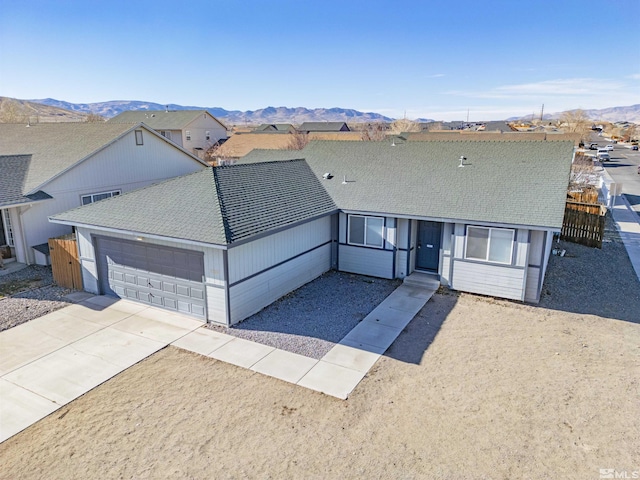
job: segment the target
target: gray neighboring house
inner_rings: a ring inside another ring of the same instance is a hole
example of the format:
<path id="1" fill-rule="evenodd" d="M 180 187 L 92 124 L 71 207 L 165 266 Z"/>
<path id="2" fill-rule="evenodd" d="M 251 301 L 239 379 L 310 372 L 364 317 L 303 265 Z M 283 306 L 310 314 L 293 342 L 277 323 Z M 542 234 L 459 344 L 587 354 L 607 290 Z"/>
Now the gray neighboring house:
<path id="1" fill-rule="evenodd" d="M 47 242 L 49 238 L 71 233 L 71 228 L 48 222 L 48 216 L 82 205 L 127 192 L 144 186 L 206 168 L 206 164 L 142 124 L 68 123 L 29 124 L 0 124 L 0 233 L 0 247 L 6 246 L 3 251 L 12 260 L 27 264 L 36 263 L 45 265 L 49 263 Z"/>
<path id="2" fill-rule="evenodd" d="M 215 144 L 228 138 L 227 129 L 225 125 L 206 110 L 161 110 L 157 111 L 149 110 L 133 110 L 123 112 L 112 118 L 106 123 L 142 123 L 157 131 L 163 136 L 189 151 L 199 155 Z"/>
<path id="3" fill-rule="evenodd" d="M 77 227 L 85 290 L 96 293 L 107 293 L 184 312 L 213 323 L 231 326 L 330 269 L 384 278 L 403 278 L 416 272 L 436 276 L 442 284 L 458 290 L 529 302 L 538 302 L 555 232 L 561 230 L 569 174 L 574 152 L 572 141 L 496 142 L 410 142 L 396 145 L 386 142 L 311 141 L 303 151 L 253 151 L 237 165 L 218 167 L 50 217 L 51 221 Z"/>

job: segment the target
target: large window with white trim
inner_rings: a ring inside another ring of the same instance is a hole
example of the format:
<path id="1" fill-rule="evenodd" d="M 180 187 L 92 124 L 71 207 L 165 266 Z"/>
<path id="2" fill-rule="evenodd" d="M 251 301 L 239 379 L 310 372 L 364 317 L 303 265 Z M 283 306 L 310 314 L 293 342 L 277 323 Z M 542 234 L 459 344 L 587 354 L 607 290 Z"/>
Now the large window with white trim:
<path id="1" fill-rule="evenodd" d="M 384 218 L 356 215 L 348 215 L 348 244 L 379 248 L 383 247 Z"/>
<path id="2" fill-rule="evenodd" d="M 13 228 L 12 227 L 10 213 L 8 209 L 1 210 L 5 237 L 8 246 L 13 247 L 15 246 L 14 235 Z"/>
<path id="3" fill-rule="evenodd" d="M 108 198 L 122 194 L 120 190 L 116 190 L 114 191 L 102 192 L 93 194 L 85 195 L 81 197 L 82 205 L 86 205 Z"/>
<path id="4" fill-rule="evenodd" d="M 513 244 L 515 235 L 515 231 L 511 229 L 480 227 L 474 227 L 470 226 L 467 228 L 465 258 L 475 260 L 505 264 L 512 264 Z"/>

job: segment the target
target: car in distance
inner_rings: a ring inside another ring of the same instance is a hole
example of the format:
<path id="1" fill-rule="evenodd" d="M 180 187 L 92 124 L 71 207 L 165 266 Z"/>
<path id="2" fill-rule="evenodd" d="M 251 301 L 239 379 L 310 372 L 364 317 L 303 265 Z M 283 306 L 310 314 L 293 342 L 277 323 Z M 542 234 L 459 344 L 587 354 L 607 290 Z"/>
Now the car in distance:
<path id="1" fill-rule="evenodd" d="M 614 149 L 613 145 L 609 144 L 604 147 L 607 151 L 613 151 Z"/>
<path id="2" fill-rule="evenodd" d="M 632 145 L 631 149 L 636 151 L 640 150 L 639 149 L 638 145 Z"/>
<path id="3" fill-rule="evenodd" d="M 607 162 L 611 160 L 609 154 L 606 152 L 602 152 L 604 153 L 598 153 L 597 158 L 600 162 Z"/>
<path id="4" fill-rule="evenodd" d="M 598 148 L 598 144 L 596 143 L 591 143 L 589 147 L 589 150 L 597 150 Z"/>

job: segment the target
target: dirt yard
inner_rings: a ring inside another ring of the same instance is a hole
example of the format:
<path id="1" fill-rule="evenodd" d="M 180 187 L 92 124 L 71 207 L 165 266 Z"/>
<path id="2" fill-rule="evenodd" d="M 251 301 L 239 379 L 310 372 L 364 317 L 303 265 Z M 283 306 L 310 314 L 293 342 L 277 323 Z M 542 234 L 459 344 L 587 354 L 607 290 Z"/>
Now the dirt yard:
<path id="1" fill-rule="evenodd" d="M 436 294 L 371 371 L 346 402 L 169 346 L 0 445 L 1 479 L 112 479 L 148 479 L 325 478 L 410 479 L 433 478 L 480 479 L 547 478 L 599 479 L 601 467 L 631 472 L 640 470 L 640 325 L 631 322 L 522 305 L 467 295 Z"/>

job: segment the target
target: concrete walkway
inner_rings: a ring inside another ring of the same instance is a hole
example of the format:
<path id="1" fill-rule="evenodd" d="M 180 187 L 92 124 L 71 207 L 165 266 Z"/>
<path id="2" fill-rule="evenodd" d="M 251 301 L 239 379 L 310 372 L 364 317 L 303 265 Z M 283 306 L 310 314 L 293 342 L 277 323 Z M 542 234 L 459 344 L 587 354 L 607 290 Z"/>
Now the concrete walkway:
<path id="1" fill-rule="evenodd" d="M 624 195 L 614 196 L 609 198 L 609 208 L 612 214 L 613 220 L 622 240 L 634 269 L 639 280 L 640 280 L 640 215 L 634 211 L 627 199 Z M 613 180 L 605 169 L 603 176 L 604 186 L 604 191 L 609 192 L 609 187 Z"/>
<path id="2" fill-rule="evenodd" d="M 401 285 L 320 360 L 314 359 L 206 329 L 200 321 L 140 304 L 108 297 L 78 293 L 81 303 L 57 311 L 0 333 L 0 443 L 114 376 L 170 344 L 185 349 L 345 400 L 375 363 L 435 292 L 438 283 L 432 281 L 427 285 Z"/>
<path id="3" fill-rule="evenodd" d="M 432 282 L 427 286 L 401 285 L 367 316 L 322 358 L 318 360 L 206 329 L 199 329 L 188 334 L 176 341 L 172 345 L 267 375 L 288 382 L 342 399 L 346 399 L 368 372 L 369 370 L 437 290 L 437 282 Z"/>

